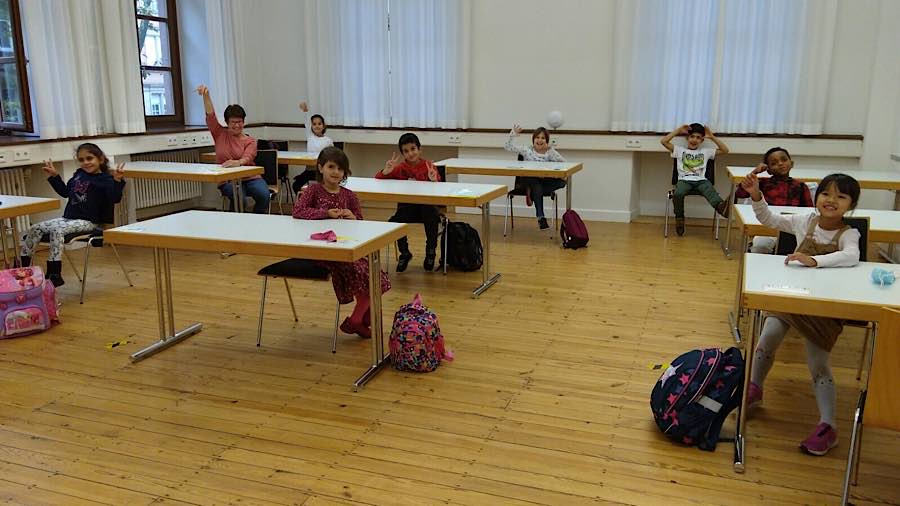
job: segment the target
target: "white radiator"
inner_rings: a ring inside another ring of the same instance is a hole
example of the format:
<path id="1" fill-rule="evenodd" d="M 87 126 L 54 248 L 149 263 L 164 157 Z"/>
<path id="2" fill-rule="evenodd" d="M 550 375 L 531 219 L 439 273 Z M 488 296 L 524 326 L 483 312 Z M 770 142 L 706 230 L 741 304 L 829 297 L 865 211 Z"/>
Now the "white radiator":
<path id="1" fill-rule="evenodd" d="M 0 194 L 4 195 L 27 196 L 23 168 L 19 167 L 0 169 Z M 26 231 L 31 227 L 30 218 L 27 214 L 17 218 L 18 231 Z"/>
<path id="2" fill-rule="evenodd" d="M 141 209 L 194 199 L 201 197 L 201 183 L 197 182 L 133 179 L 133 196 L 137 209 Z M 196 148 L 181 150 L 135 154 L 131 155 L 131 159 L 137 161 L 158 161 L 192 163 L 200 163 L 199 152 Z M 126 163 L 126 178 L 128 168 Z"/>

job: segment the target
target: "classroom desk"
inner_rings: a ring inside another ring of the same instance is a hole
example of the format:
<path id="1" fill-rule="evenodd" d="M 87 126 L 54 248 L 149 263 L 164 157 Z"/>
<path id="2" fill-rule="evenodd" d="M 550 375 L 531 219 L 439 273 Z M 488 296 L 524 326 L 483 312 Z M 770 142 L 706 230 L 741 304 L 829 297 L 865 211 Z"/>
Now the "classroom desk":
<path id="1" fill-rule="evenodd" d="M 900 243 L 900 211 L 855 209 L 848 217 L 868 217 L 870 221 L 868 236 L 869 242 Z M 749 238 L 755 236 L 765 236 L 778 237 L 778 231 L 763 225 L 758 221 L 751 205 L 741 204 L 735 204 L 732 209 L 741 234 L 738 251 L 746 252 L 749 244 Z M 736 288 L 735 306 L 729 317 L 733 336 L 738 343 L 741 339 L 739 327 L 741 314 L 740 296 L 742 283 L 743 265 L 744 257 L 740 255 Z M 808 213 L 813 211 L 813 208 L 805 207 L 779 206 L 768 206 L 773 213 L 782 214 Z"/>
<path id="2" fill-rule="evenodd" d="M 169 249 L 217 252 L 230 251 L 243 254 L 347 262 L 367 257 L 369 264 L 369 284 L 371 303 L 372 345 L 372 364 L 354 383 L 355 389 L 365 384 L 385 363 L 380 275 L 381 271 L 380 249 L 407 234 L 405 224 L 348 220 L 301 220 L 286 216 L 229 213 L 210 211 L 187 211 L 106 230 L 104 240 L 110 243 L 153 248 L 159 335 L 157 342 L 131 355 L 132 362 L 136 362 L 173 345 L 200 331 L 203 323 L 195 323 L 181 330 L 175 331 L 173 293 Z M 329 242 L 308 239 L 311 233 L 333 230 L 339 237 L 347 237 L 347 241 Z"/>
<path id="3" fill-rule="evenodd" d="M 5 226 L 4 221 L 9 220 L 12 232 L 14 252 L 12 264 L 9 262 L 5 230 L 0 230 L 0 243 L 3 249 L 4 265 L 8 268 L 18 264 L 20 252 L 20 232 L 18 228 L 17 217 L 57 209 L 61 206 L 57 198 L 46 198 L 6 195 L 0 195 L 0 226 Z"/>
<path id="4" fill-rule="evenodd" d="M 742 403 L 738 416 L 738 424 L 735 441 L 734 468 L 735 472 L 743 472 L 745 468 L 746 399 L 756 342 L 762 323 L 759 311 L 787 311 L 797 314 L 874 322 L 876 331 L 882 314 L 881 307 L 900 308 L 900 288 L 893 286 L 880 287 L 870 281 L 870 274 L 873 269 L 885 264 L 862 262 L 854 267 L 816 269 L 793 265 L 784 265 L 785 256 L 775 255 L 746 253 L 744 261 L 742 295 L 742 306 L 751 310 L 750 339 L 744 342 L 745 374 Z"/>
<path id="5" fill-rule="evenodd" d="M 573 188 L 571 184 L 572 175 L 582 170 L 583 164 L 575 162 L 547 162 L 517 161 L 496 159 L 452 158 L 435 162 L 435 166 L 444 166 L 446 174 L 460 174 L 549 178 L 562 179 L 566 180 L 566 209 L 571 209 L 571 203 Z"/>
<path id="6" fill-rule="evenodd" d="M 790 176 L 794 179 L 804 182 L 812 182 L 817 183 L 829 174 L 840 172 L 850 175 L 858 181 L 862 189 L 874 189 L 895 191 L 895 210 L 900 210 L 900 171 L 872 171 L 868 170 L 848 171 L 829 169 L 811 169 L 795 168 L 790 171 Z M 728 177 L 731 184 L 729 196 L 726 202 L 733 203 L 737 185 L 756 167 L 734 166 L 727 166 Z M 731 232 L 734 221 L 734 214 L 732 213 L 727 221 L 727 231 L 723 251 L 729 257 L 731 252 L 730 247 Z M 769 177 L 768 173 L 763 173 L 758 177 Z"/>
<path id="7" fill-rule="evenodd" d="M 506 185 L 398 180 L 350 177 L 344 185 L 356 194 L 360 200 L 399 203 L 422 204 L 444 206 L 479 207 L 482 211 L 482 225 L 481 238 L 483 250 L 482 284 L 473 291 L 473 297 L 477 297 L 498 281 L 501 275 L 498 273 L 491 276 L 490 269 L 490 246 L 491 242 L 490 221 L 490 201 L 505 195 L 507 191 Z M 446 273 L 446 250 L 444 264 Z"/>
<path id="8" fill-rule="evenodd" d="M 278 151 L 277 158 L 277 163 L 281 164 L 311 167 L 315 167 L 318 159 L 318 153 L 299 151 Z M 216 163 L 216 156 L 214 152 L 210 153 L 201 153 L 200 158 L 201 162 L 208 163 Z"/>
<path id="9" fill-rule="evenodd" d="M 144 161 L 132 161 L 125 164 L 125 178 L 129 178 L 204 182 L 219 184 L 231 182 L 233 186 L 234 195 L 241 195 L 241 179 L 263 173 L 263 168 L 258 166 L 244 166 L 228 168 L 202 163 L 191 163 Z M 235 209 L 239 214 L 244 211 L 242 198 L 235 198 Z M 128 212 L 128 185 L 123 198 L 123 209 Z M 126 223 L 130 220 L 125 219 L 122 223 Z"/>

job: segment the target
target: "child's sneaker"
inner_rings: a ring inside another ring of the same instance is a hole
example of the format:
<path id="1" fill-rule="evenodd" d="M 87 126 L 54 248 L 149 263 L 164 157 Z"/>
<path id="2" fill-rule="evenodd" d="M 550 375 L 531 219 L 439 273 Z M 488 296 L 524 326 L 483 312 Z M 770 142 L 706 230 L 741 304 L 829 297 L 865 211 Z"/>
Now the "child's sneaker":
<path id="1" fill-rule="evenodd" d="M 807 453 L 818 456 L 823 456 L 827 454 L 830 449 L 835 447 L 838 444 L 836 431 L 827 423 L 821 422 L 816 427 L 814 431 L 800 444 L 800 448 Z"/>
<path id="2" fill-rule="evenodd" d="M 677 218 L 676 216 L 676 231 L 678 236 L 683 236 L 685 231 L 685 219 L 683 218 Z"/>
<path id="3" fill-rule="evenodd" d="M 727 202 L 723 200 L 716 206 L 716 210 L 718 214 L 725 218 L 728 218 L 730 209 Z"/>
<path id="4" fill-rule="evenodd" d="M 763 397 L 763 391 L 761 387 L 755 383 L 750 382 L 748 389 L 747 406 L 748 409 L 761 404 Z"/>
<path id="5" fill-rule="evenodd" d="M 538 222 L 540 230 L 545 230 L 549 228 L 549 226 L 548 222 L 545 217 L 539 217 Z"/>

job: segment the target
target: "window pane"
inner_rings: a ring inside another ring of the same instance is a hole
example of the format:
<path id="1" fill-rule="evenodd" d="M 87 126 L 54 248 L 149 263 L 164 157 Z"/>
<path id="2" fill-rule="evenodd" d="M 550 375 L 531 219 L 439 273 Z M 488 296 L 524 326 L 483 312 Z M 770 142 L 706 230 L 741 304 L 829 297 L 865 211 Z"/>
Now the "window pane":
<path id="1" fill-rule="evenodd" d="M 167 5 L 166 0 L 136 0 L 136 13 L 139 15 L 143 15 L 159 17 L 167 17 L 167 13 L 166 9 Z"/>
<path id="2" fill-rule="evenodd" d="M 2 118 L 4 122 L 21 124 L 24 123 L 22 105 L 19 90 L 19 85 L 17 69 L 15 63 L 0 64 L 0 106 L 2 106 Z"/>
<path id="3" fill-rule="evenodd" d="M 165 71 L 150 71 L 144 70 L 142 73 L 144 103 L 146 116 L 175 115 L 172 77 L 171 72 Z"/>
<path id="4" fill-rule="evenodd" d="M 167 23 L 161 22 L 138 19 L 137 24 L 139 40 L 139 45 L 141 65 L 169 67 L 171 65 L 169 44 L 168 27 Z"/>
<path id="5" fill-rule="evenodd" d="M 0 57 L 10 57 L 15 56 L 14 37 L 9 0 L 0 0 Z"/>

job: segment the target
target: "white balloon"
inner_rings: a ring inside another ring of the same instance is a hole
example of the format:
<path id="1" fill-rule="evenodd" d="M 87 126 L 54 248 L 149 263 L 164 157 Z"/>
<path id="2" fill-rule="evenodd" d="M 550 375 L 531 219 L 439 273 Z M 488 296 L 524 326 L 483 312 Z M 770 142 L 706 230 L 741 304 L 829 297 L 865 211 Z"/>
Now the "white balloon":
<path id="1" fill-rule="evenodd" d="M 548 114 L 547 121 L 548 125 L 555 129 L 561 127 L 564 121 L 563 117 L 561 112 L 557 110 L 553 110 Z"/>

